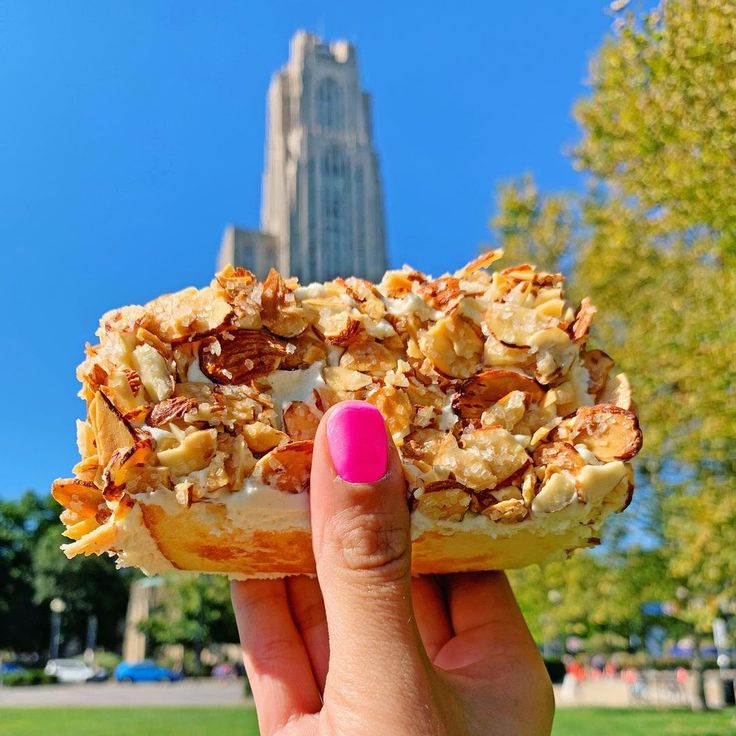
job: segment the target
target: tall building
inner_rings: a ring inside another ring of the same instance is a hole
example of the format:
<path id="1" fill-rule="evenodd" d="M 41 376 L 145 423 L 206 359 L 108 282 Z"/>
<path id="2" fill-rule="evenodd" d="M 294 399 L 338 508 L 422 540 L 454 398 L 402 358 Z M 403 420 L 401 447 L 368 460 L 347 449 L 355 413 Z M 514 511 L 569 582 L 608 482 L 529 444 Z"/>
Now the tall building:
<path id="1" fill-rule="evenodd" d="M 273 76 L 268 93 L 267 136 L 263 177 L 260 232 L 228 226 L 223 237 L 219 262 L 245 266 L 262 278 L 272 265 L 285 274 L 298 277 L 303 284 L 351 274 L 378 281 L 387 267 L 383 206 L 378 157 L 373 146 L 370 96 L 361 88 L 355 47 L 343 40 L 328 44 L 312 34 L 300 30 L 291 41 L 289 63 Z"/>

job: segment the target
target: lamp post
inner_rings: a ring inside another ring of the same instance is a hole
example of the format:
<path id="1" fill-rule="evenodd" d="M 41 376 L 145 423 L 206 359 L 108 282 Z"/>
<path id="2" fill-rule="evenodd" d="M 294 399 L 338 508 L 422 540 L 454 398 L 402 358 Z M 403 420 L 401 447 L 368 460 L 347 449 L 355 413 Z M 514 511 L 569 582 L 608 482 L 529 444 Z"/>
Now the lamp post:
<path id="1" fill-rule="evenodd" d="M 60 598 L 55 598 L 50 601 L 51 619 L 51 628 L 49 652 L 49 660 L 58 658 L 59 651 L 61 624 L 61 616 L 66 609 L 66 603 Z"/>

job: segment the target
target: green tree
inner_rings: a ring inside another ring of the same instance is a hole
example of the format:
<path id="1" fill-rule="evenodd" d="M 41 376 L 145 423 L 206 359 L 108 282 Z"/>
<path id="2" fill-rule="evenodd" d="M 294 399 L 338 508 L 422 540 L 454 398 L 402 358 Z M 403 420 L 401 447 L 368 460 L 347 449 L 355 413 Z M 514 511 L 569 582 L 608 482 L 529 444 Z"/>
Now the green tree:
<path id="1" fill-rule="evenodd" d="M 736 566 L 732 552 L 736 538 L 736 452 L 736 366 L 732 357 L 736 340 L 736 198 L 732 193 L 731 177 L 736 168 L 736 6 L 729 0 L 666 0 L 661 7 L 638 17 L 631 13 L 621 13 L 591 67 L 591 93 L 575 108 L 583 136 L 575 152 L 575 164 L 587 179 L 587 192 L 579 198 L 555 194 L 552 215 L 529 179 L 503 188 L 494 224 L 497 242 L 523 260 L 538 253 L 543 266 L 552 262 L 538 246 L 541 241 L 569 269 L 577 296 L 587 292 L 600 309 L 592 340 L 607 349 L 631 378 L 645 437 L 644 449 L 637 461 L 638 489 L 634 510 L 620 518 L 641 523 L 649 538 L 660 543 L 657 551 L 667 583 L 654 590 L 669 599 L 680 585 L 690 591 L 679 617 L 706 632 L 718 608 L 736 597 Z M 574 590 L 576 577 L 590 564 L 579 554 L 564 567 L 564 584 Z M 596 579 L 604 583 L 620 553 L 608 557 L 605 571 L 596 571 Z M 635 601 L 645 597 L 641 587 L 618 588 Z M 567 255 L 556 255 L 564 237 L 572 245 Z M 596 602 L 585 603 L 586 616 L 595 618 Z M 623 578 L 630 576 L 631 559 L 619 570 Z M 605 616 L 615 624 L 615 605 Z"/>
<path id="2" fill-rule="evenodd" d="M 141 626 L 142 631 L 151 638 L 154 644 L 182 644 L 193 649 L 195 656 L 195 671 L 201 669 L 200 656 L 202 649 L 213 643 L 225 643 L 238 641 L 238 634 L 230 599 L 230 588 L 228 579 L 223 576 L 176 573 L 164 576 L 166 591 L 161 604 Z"/>
<path id="3" fill-rule="evenodd" d="M 28 490 L 18 500 L 0 501 L 0 649 L 8 649 L 16 651 L 40 651 L 48 645 L 48 611 L 41 610 L 34 602 L 32 562 L 32 553 L 35 545 L 45 531 L 58 523 L 58 513 L 55 502 L 49 497 L 38 495 Z"/>
<path id="4" fill-rule="evenodd" d="M 44 611 L 48 611 L 50 601 L 58 596 L 68 605 L 63 617 L 62 635 L 65 643 L 77 642 L 77 649 L 84 648 L 89 617 L 95 615 L 98 623 L 97 640 L 99 645 L 112 650 L 119 649 L 127 604 L 129 587 L 134 573 L 128 570 L 117 570 L 109 559 L 96 556 L 79 556 L 69 560 L 58 549 L 65 540 L 61 535 L 61 528 L 55 525 L 48 528 L 35 543 L 32 555 L 34 601 Z"/>

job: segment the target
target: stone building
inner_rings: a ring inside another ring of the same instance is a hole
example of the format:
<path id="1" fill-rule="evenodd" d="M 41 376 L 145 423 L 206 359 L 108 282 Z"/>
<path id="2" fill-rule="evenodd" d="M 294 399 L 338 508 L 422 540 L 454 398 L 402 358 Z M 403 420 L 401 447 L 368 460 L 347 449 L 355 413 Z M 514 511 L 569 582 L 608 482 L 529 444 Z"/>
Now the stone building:
<path id="1" fill-rule="evenodd" d="M 361 88 L 355 47 L 343 40 L 328 44 L 312 34 L 300 30 L 291 40 L 289 61 L 272 79 L 268 92 L 267 135 L 262 191 L 260 232 L 229 226 L 224 233 L 219 258 L 219 266 L 229 262 L 249 268 L 262 278 L 272 265 L 284 274 L 298 277 L 303 284 L 351 274 L 378 281 L 387 267 L 383 205 L 378 158 L 373 145 L 370 96 Z"/>

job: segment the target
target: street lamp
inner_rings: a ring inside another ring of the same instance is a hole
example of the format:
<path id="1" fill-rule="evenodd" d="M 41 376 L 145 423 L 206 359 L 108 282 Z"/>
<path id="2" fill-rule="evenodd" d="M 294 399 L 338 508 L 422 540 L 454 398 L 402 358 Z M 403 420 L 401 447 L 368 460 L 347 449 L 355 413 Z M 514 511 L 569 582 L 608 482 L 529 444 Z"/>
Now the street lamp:
<path id="1" fill-rule="evenodd" d="M 60 641 L 61 619 L 61 615 L 66 609 L 66 603 L 60 598 L 55 598 L 50 601 L 51 621 L 51 630 L 49 652 L 49 660 L 58 658 Z"/>

